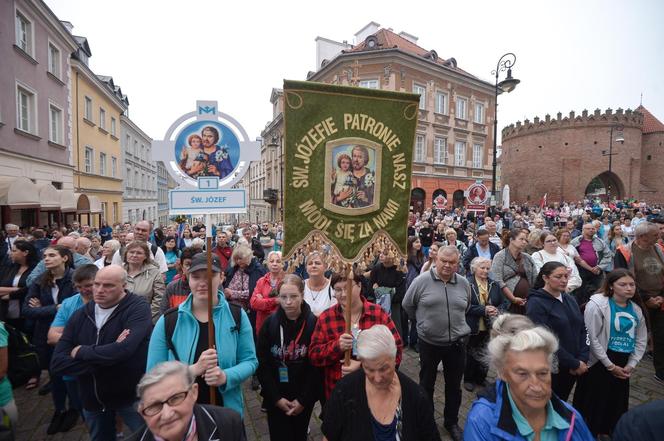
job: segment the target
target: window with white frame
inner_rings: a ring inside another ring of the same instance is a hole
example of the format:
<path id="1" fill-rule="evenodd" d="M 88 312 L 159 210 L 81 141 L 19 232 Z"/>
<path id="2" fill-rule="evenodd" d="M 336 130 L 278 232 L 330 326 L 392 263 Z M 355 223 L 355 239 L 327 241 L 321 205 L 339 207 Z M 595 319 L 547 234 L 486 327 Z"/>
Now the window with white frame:
<path id="1" fill-rule="evenodd" d="M 447 139 L 442 137 L 436 137 L 434 141 L 434 163 L 439 164 L 447 164 L 448 160 Z"/>
<path id="2" fill-rule="evenodd" d="M 134 140 L 133 147 L 133 154 L 137 159 L 139 154 L 138 145 L 138 141 L 136 140 Z"/>
<path id="3" fill-rule="evenodd" d="M 61 72 L 61 53 L 58 47 L 49 41 L 48 46 L 48 72 L 55 76 L 55 77 L 60 78 Z"/>
<path id="4" fill-rule="evenodd" d="M 92 148 L 90 147 L 85 147 L 85 172 L 88 173 L 93 173 L 94 152 Z"/>
<path id="5" fill-rule="evenodd" d="M 103 153 L 100 152 L 99 161 L 99 174 L 103 176 L 106 176 L 107 172 L 107 154 Z"/>
<path id="6" fill-rule="evenodd" d="M 33 57 L 33 40 L 33 26 L 32 22 L 25 17 L 20 11 L 16 11 L 16 45 L 25 52 Z"/>
<path id="7" fill-rule="evenodd" d="M 133 181 L 132 177 L 131 168 L 127 168 L 126 178 L 127 180 L 127 184 L 126 182 L 127 188 L 132 188 L 133 186 Z"/>
<path id="8" fill-rule="evenodd" d="M 106 113 L 104 109 L 102 108 L 100 108 L 99 113 L 99 124 L 100 128 L 105 129 L 106 127 L 106 122 L 105 124 L 106 118 Z"/>
<path id="9" fill-rule="evenodd" d="M 456 141 L 455 144 L 455 166 L 465 166 L 465 157 L 466 143 L 462 141 Z"/>
<path id="10" fill-rule="evenodd" d="M 107 213 L 108 215 L 107 206 L 107 202 L 101 202 L 102 217 L 103 219 L 107 219 Z"/>
<path id="11" fill-rule="evenodd" d="M 456 113 L 455 117 L 459 119 L 467 119 L 467 99 L 462 97 L 457 96 L 456 99 Z"/>
<path id="12" fill-rule="evenodd" d="M 425 158 L 425 136 L 423 135 L 417 135 L 416 137 L 415 152 L 415 156 L 414 160 L 417 162 L 424 162 Z"/>
<path id="13" fill-rule="evenodd" d="M 426 109 L 426 87 L 421 85 L 415 84 L 413 86 L 413 93 L 415 94 L 419 94 L 420 96 L 419 105 L 419 109 L 423 109 L 422 110 Z"/>
<path id="14" fill-rule="evenodd" d="M 61 109 L 54 105 L 55 104 L 49 103 L 49 141 L 60 145 L 64 144 L 63 133 L 63 113 Z"/>
<path id="15" fill-rule="evenodd" d="M 135 171 L 134 174 L 134 188 L 139 189 L 140 189 L 139 171 Z"/>
<path id="16" fill-rule="evenodd" d="M 379 84 L 377 79 L 369 79 L 367 80 L 360 80 L 359 84 L 359 88 L 360 87 L 371 89 L 378 89 Z"/>
<path id="17" fill-rule="evenodd" d="M 92 121 L 93 116 L 92 115 L 92 98 L 86 96 L 85 98 L 84 109 L 84 118 L 88 120 L 88 121 Z"/>
<path id="18" fill-rule="evenodd" d="M 113 202 L 113 214 L 112 212 L 113 217 L 113 221 L 114 223 L 118 221 L 119 206 L 118 202 Z"/>
<path id="19" fill-rule="evenodd" d="M 17 125 L 18 129 L 35 134 L 37 133 L 37 111 L 36 107 L 37 103 L 35 93 L 25 87 L 17 86 L 17 93 L 16 97 L 17 103 Z"/>
<path id="20" fill-rule="evenodd" d="M 447 108 L 448 104 L 448 95 L 447 93 L 438 91 L 437 93 L 436 91 L 435 108 L 435 112 L 441 114 L 447 114 L 448 112 Z"/>
<path id="21" fill-rule="evenodd" d="M 110 131 L 111 135 L 116 136 L 116 119 L 113 117 L 111 117 L 110 122 Z"/>
<path id="22" fill-rule="evenodd" d="M 485 120 L 484 113 L 484 104 L 482 103 L 477 103 L 476 101 L 475 105 L 474 120 L 475 123 L 484 124 Z"/>
<path id="23" fill-rule="evenodd" d="M 473 167 L 476 168 L 482 168 L 483 158 L 483 145 L 480 143 L 474 143 L 473 148 Z"/>
<path id="24" fill-rule="evenodd" d="M 116 176 L 117 178 L 117 158 L 114 156 L 112 156 L 111 161 L 111 176 L 115 178 Z"/>
<path id="25" fill-rule="evenodd" d="M 143 160 L 147 159 L 146 158 L 145 155 L 145 145 L 143 144 L 141 144 L 141 154 L 140 158 Z"/>

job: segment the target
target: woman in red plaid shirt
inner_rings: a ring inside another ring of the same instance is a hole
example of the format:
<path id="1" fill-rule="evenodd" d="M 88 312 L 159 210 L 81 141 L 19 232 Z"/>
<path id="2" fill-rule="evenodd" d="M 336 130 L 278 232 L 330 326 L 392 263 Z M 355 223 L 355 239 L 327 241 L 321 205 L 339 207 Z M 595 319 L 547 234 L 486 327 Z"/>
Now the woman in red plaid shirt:
<path id="1" fill-rule="evenodd" d="M 346 292 L 348 280 L 347 275 L 334 273 L 331 279 L 331 284 L 338 303 L 323 312 L 319 317 L 311 340 L 309 357 L 312 365 L 323 367 L 325 399 L 329 397 L 337 381 L 343 376 L 360 368 L 360 362 L 356 357 L 356 338 L 360 331 L 369 328 L 376 324 L 386 325 L 394 336 L 397 347 L 396 364 L 400 364 L 402 353 L 402 340 L 396 328 L 389 315 L 378 305 L 368 302 L 361 294 L 361 275 L 354 272 L 352 282 L 351 319 L 352 335 L 345 333 L 346 324 L 345 320 Z M 343 364 L 345 351 L 352 348 L 352 355 L 349 367 Z"/>

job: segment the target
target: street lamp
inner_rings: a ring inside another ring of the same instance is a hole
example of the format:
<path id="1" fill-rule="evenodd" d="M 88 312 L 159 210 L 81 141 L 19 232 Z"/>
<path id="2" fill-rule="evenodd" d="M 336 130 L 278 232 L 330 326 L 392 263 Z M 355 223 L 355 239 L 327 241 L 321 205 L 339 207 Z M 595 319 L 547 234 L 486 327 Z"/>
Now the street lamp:
<path id="1" fill-rule="evenodd" d="M 268 143 L 268 147 L 274 150 L 275 152 L 278 146 L 279 148 L 277 159 L 279 163 L 279 191 L 280 211 L 281 221 L 283 222 L 284 209 L 283 200 L 283 188 L 284 190 L 283 181 L 283 174 L 282 147 L 278 137 L 279 136 L 273 135 L 269 144 Z"/>
<path id="2" fill-rule="evenodd" d="M 614 137 L 613 136 L 614 129 L 618 132 L 615 141 L 624 144 L 625 139 L 623 135 L 624 125 L 615 125 L 610 127 L 610 140 L 608 153 L 606 150 L 602 150 L 602 156 L 609 156 L 608 170 L 609 174 L 609 179 L 607 183 L 607 204 L 610 204 L 611 196 L 611 182 L 613 178 L 612 175 L 612 156 L 619 153 L 613 153 L 612 149 Z"/>
<path id="3" fill-rule="evenodd" d="M 497 117 L 497 101 L 498 95 L 504 92 L 510 93 L 520 82 L 520 80 L 513 78 L 511 69 L 514 65 L 516 61 L 516 56 L 512 53 L 505 53 L 499 60 L 495 69 L 491 73 L 495 75 L 494 117 L 493 155 L 492 170 L 492 183 L 491 206 L 496 206 L 497 166 L 497 126 L 498 122 Z M 499 82 L 499 72 L 507 70 L 507 76 L 503 81 Z"/>

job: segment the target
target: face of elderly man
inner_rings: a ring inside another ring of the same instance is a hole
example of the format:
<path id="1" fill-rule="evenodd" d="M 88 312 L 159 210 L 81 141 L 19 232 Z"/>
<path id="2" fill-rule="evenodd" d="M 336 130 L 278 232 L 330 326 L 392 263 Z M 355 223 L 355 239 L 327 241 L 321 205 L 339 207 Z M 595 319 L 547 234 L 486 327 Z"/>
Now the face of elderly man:
<path id="1" fill-rule="evenodd" d="M 544 409 L 551 397 L 551 373 L 550 366 L 546 352 L 541 350 L 517 352 L 508 350 L 505 355 L 505 360 L 499 375 L 509 386 L 512 398 L 522 414 L 527 415 Z"/>
<path id="2" fill-rule="evenodd" d="M 148 427 L 152 434 L 166 440 L 183 440 L 189 428 L 198 394 L 198 387 L 196 383 L 189 387 L 181 375 L 169 375 L 159 382 L 149 387 L 144 391 L 139 408 Z M 162 404 L 160 412 L 152 414 Z"/>
<path id="3" fill-rule="evenodd" d="M 438 275 L 442 280 L 447 282 L 451 280 L 452 276 L 456 271 L 458 267 L 459 257 L 458 253 L 449 249 L 447 247 L 439 249 L 437 256 L 436 269 Z"/>

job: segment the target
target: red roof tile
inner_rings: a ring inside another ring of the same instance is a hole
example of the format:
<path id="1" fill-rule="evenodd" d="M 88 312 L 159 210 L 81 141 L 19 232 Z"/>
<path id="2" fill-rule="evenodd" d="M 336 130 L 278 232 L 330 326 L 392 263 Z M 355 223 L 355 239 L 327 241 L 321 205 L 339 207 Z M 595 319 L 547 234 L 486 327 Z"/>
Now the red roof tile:
<path id="1" fill-rule="evenodd" d="M 642 133 L 645 134 L 656 132 L 664 132 L 664 124 L 660 121 L 651 113 L 644 107 L 641 105 L 635 110 L 644 115 L 642 130 Z"/>
<path id="2" fill-rule="evenodd" d="M 390 49 L 396 48 L 418 56 L 423 57 L 431 52 L 421 47 L 407 39 L 387 29 L 381 29 L 373 34 L 376 38 L 378 43 L 378 48 L 369 48 L 366 39 L 352 48 L 344 51 L 345 53 L 349 53 Z M 436 64 L 443 65 L 475 78 L 475 76 L 457 67 L 447 64 L 447 60 L 443 59 L 439 57 L 435 62 Z"/>

